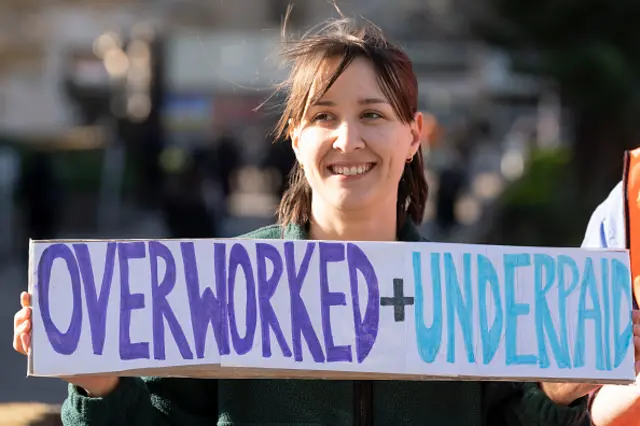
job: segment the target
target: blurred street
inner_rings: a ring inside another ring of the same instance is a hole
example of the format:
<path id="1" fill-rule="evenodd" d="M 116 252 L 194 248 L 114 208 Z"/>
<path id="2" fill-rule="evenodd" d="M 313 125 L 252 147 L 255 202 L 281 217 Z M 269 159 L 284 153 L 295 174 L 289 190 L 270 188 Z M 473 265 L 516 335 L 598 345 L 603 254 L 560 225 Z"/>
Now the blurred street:
<path id="1" fill-rule="evenodd" d="M 3 343 L 0 347 L 0 358 L 2 365 L 3 384 L 0 388 L 0 403 L 23 401 L 54 403 L 61 403 L 66 394 L 66 385 L 59 380 L 54 379 L 26 378 L 27 358 L 15 352 L 10 344 L 10 337 L 13 333 L 13 316 L 19 308 L 18 294 L 26 288 L 26 282 L 27 270 L 22 262 L 8 262 L 1 268 L 0 279 L 2 290 L 2 297 L 0 297 L 0 334 L 3 338 Z"/>

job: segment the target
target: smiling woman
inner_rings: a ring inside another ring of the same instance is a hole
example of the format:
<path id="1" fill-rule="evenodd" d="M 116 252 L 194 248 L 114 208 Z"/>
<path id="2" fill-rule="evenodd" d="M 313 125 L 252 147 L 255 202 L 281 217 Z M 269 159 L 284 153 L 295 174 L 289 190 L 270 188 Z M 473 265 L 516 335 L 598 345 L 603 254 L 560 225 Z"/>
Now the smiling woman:
<path id="1" fill-rule="evenodd" d="M 290 46 L 284 56 L 294 63 L 289 80 L 285 83 L 289 93 L 285 109 L 278 126 L 278 136 L 291 138 L 298 162 L 291 175 L 290 190 L 285 194 L 278 213 L 280 225 L 294 224 L 309 227 L 310 237 L 320 239 L 393 240 L 407 217 L 417 224 L 422 221 L 428 190 L 424 174 L 421 148 L 422 114 L 417 109 L 418 94 L 417 81 L 411 62 L 405 53 L 386 41 L 383 34 L 375 27 L 352 27 L 348 20 L 331 21 L 316 34 Z"/>
<path id="2" fill-rule="evenodd" d="M 289 94 L 276 136 L 290 138 L 298 161 L 292 173 L 290 190 L 285 194 L 278 211 L 279 223 L 241 236 L 245 238 L 264 239 L 423 242 L 416 225 L 422 220 L 427 194 L 420 144 L 424 117 L 417 110 L 417 83 L 409 58 L 372 25 L 359 26 L 342 18 L 287 46 L 286 57 L 293 62 L 290 78 L 283 86 Z M 149 377 L 127 378 L 83 376 L 67 378 L 72 383 L 63 410 L 64 425 L 219 425 L 315 425 L 338 426 L 363 425 L 562 426 L 580 425 L 585 418 L 586 402 L 567 385 L 559 387 L 552 401 L 537 383 L 405 381 L 289 380 L 204 380 Z M 25 292 L 20 300 L 24 308 L 14 316 L 14 348 L 26 354 L 30 340 L 30 298 Z M 305 254 L 296 253 L 289 263 L 290 283 L 302 280 L 311 259 Z M 320 347 L 308 330 L 294 338 L 304 353 Z M 353 254 L 330 250 L 318 257 L 325 263 L 355 259 Z M 342 295 L 321 285 L 330 306 L 345 308 L 346 302 Z M 225 287 L 204 290 L 208 297 L 224 297 Z M 292 317 L 304 313 L 299 303 L 292 308 Z M 404 355 L 401 351 L 398 358 L 401 363 Z"/>
<path id="3" fill-rule="evenodd" d="M 398 185 L 404 172 L 411 173 L 409 165 L 420 148 L 421 113 L 415 113 L 415 117 L 409 122 L 404 122 L 401 116 L 384 97 L 376 73 L 369 60 L 359 57 L 353 59 L 318 101 L 310 103 L 302 120 L 292 131 L 293 148 L 313 194 L 316 195 L 311 204 L 310 234 L 315 239 L 341 239 L 361 240 L 378 237 L 385 239 L 395 239 L 398 224 L 385 219 L 405 213 L 405 200 L 398 200 Z M 340 63 L 338 59 L 331 58 L 323 66 L 328 74 L 334 74 Z M 373 226 L 384 233 L 372 232 L 373 228 L 362 226 L 364 217 Z M 336 217 L 336 212 L 349 214 L 346 223 L 343 217 Z M 342 222 L 344 231 L 340 232 L 335 226 L 335 222 Z M 384 230 L 379 228 L 381 223 L 389 224 Z M 418 179 L 425 180 L 421 170 Z M 318 95 L 311 91 L 310 98 Z"/>

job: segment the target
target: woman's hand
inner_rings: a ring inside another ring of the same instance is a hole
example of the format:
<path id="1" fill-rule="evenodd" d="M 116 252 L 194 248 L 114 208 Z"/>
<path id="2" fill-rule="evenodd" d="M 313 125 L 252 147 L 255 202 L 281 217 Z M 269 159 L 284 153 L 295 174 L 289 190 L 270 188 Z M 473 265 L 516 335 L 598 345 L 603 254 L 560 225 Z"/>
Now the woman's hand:
<path id="1" fill-rule="evenodd" d="M 30 349 L 32 323 L 31 318 L 32 314 L 30 293 L 22 292 L 20 296 L 21 309 L 14 315 L 14 325 L 13 346 L 16 351 L 22 354 L 27 355 Z M 119 382 L 119 377 L 109 376 L 83 375 L 82 376 L 64 377 L 60 378 L 84 389 L 88 396 L 98 397 L 106 395 L 115 389 Z"/>

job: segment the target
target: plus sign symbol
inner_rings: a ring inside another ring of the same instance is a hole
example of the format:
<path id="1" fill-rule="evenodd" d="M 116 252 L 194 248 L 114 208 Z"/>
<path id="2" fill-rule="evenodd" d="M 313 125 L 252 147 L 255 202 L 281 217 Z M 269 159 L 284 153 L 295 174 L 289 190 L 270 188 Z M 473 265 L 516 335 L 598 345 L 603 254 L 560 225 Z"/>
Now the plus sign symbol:
<path id="1" fill-rule="evenodd" d="M 393 280 L 393 297 L 380 297 L 380 306 L 394 306 L 394 318 L 396 322 L 404 322 L 405 318 L 405 307 L 414 304 L 414 297 L 405 297 L 403 289 L 403 281 L 400 277 Z"/>

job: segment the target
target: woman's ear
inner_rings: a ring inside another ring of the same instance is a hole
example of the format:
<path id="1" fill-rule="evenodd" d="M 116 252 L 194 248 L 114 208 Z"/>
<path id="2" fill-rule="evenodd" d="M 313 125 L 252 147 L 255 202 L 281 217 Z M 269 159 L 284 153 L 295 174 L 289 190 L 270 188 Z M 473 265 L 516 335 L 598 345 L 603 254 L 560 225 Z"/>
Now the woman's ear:
<path id="1" fill-rule="evenodd" d="M 424 118 L 422 112 L 417 112 L 411 125 L 411 136 L 412 138 L 410 146 L 410 155 L 407 157 L 409 158 L 413 157 L 418 151 L 422 142 L 423 138 L 422 133 L 423 132 Z"/>
<path id="2" fill-rule="evenodd" d="M 299 147 L 300 136 L 300 132 L 299 128 L 295 127 L 297 128 L 292 128 L 290 132 L 290 137 L 293 151 L 294 151 L 298 163 L 302 164 Z"/>

